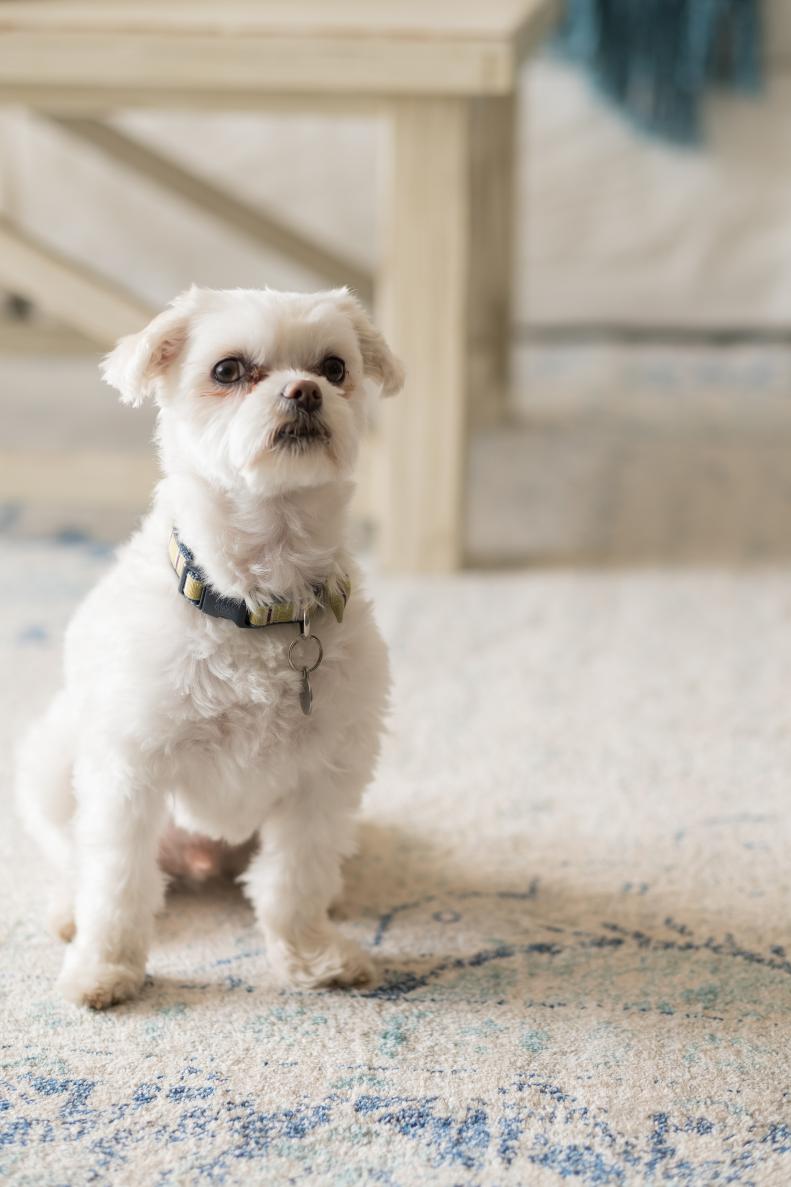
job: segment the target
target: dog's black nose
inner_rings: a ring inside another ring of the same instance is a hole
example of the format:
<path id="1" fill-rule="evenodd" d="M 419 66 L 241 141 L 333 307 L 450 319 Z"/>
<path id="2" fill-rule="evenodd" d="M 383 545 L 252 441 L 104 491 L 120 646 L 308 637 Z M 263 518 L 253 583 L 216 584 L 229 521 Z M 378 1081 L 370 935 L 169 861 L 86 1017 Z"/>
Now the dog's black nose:
<path id="1" fill-rule="evenodd" d="M 319 386 L 315 381 L 308 379 L 299 379 L 291 382 L 284 388 L 282 394 L 284 398 L 294 401 L 297 407 L 306 412 L 311 413 L 319 409 L 322 403 L 322 395 Z"/>

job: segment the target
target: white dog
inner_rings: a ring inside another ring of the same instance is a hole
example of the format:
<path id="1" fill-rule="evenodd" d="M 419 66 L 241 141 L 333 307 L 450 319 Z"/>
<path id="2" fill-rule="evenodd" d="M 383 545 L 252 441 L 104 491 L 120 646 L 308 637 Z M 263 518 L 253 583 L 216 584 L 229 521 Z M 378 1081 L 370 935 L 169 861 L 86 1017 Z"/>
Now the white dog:
<path id="1" fill-rule="evenodd" d="M 58 985 L 71 1001 L 100 1009 L 134 996 L 142 987 L 154 913 L 161 907 L 166 876 L 156 861 L 164 833 L 165 867 L 199 873 L 212 865 L 212 837 L 223 847 L 242 845 L 250 863 L 242 879 L 264 933 L 271 967 L 284 982 L 302 986 L 355 983 L 371 974 L 368 957 L 329 920 L 328 909 L 341 888 L 340 861 L 353 850 L 353 816 L 376 762 L 389 682 L 386 652 L 343 540 L 353 465 L 365 416 L 364 380 L 374 380 L 387 395 L 402 387 L 402 368 L 355 298 L 345 289 L 311 295 L 192 288 L 137 334 L 123 339 L 103 363 L 103 375 L 128 404 L 155 397 L 163 477 L 151 511 L 71 621 L 65 641 L 65 685 L 21 745 L 17 789 L 21 816 L 60 874 L 52 925 L 70 944 Z"/>

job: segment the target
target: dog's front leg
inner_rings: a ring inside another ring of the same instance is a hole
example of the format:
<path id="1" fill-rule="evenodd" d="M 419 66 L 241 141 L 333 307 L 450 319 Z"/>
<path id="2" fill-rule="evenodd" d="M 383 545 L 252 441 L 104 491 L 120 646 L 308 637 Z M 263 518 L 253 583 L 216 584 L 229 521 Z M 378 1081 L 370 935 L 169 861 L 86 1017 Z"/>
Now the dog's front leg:
<path id="1" fill-rule="evenodd" d="M 366 953 L 329 920 L 328 910 L 341 890 L 341 862 L 354 848 L 354 823 L 348 810 L 332 811 L 332 789 L 325 786 L 297 791 L 279 804 L 263 823 L 260 848 L 242 879 L 265 935 L 270 966 L 280 982 L 306 988 L 332 984 L 349 985 L 369 980 L 374 969 Z"/>
<path id="2" fill-rule="evenodd" d="M 76 882 L 75 922 L 77 934 L 68 950 L 58 984 L 62 994 L 75 1003 L 97 1009 L 113 1005 L 136 995 L 142 986 L 154 914 L 162 903 L 163 879 L 156 862 L 158 838 L 163 824 L 164 808 L 163 801 L 127 757 L 108 753 L 99 760 L 79 761 L 75 768 L 75 786 L 78 804 L 75 832 Z"/>

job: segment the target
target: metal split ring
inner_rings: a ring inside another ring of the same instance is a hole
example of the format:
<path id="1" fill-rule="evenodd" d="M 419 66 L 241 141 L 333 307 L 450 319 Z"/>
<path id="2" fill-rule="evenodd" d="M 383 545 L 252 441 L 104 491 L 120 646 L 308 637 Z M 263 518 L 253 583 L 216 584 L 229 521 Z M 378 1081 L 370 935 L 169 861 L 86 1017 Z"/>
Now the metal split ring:
<path id="1" fill-rule="evenodd" d="M 323 658 L 323 648 L 320 640 L 317 636 L 308 634 L 301 634 L 291 641 L 288 651 L 288 663 L 292 670 L 305 674 L 315 671 L 321 663 Z M 315 662 L 311 665 L 302 663 L 298 664 L 294 662 L 293 654 L 295 648 L 299 645 L 303 645 L 314 643 L 317 649 Z"/>

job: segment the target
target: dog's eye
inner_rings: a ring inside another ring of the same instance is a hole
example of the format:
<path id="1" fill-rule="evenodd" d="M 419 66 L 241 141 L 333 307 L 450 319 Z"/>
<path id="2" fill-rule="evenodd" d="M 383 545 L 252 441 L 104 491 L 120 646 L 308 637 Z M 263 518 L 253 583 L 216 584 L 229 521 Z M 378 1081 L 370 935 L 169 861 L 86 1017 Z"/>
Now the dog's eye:
<path id="1" fill-rule="evenodd" d="M 228 357 L 218 362 L 214 367 L 212 371 L 212 376 L 215 381 L 223 385 L 228 385 L 239 382 L 246 374 L 246 368 L 244 362 L 240 358 L 234 357 Z"/>
<path id="2" fill-rule="evenodd" d="M 346 369 L 344 361 L 340 358 L 336 356 L 328 356 L 322 363 L 321 371 L 323 375 L 328 381 L 334 385 L 338 385 L 342 383 L 346 374 Z"/>

